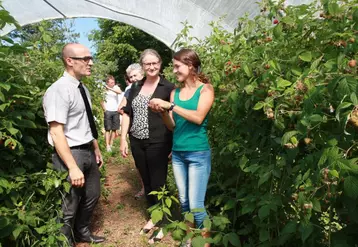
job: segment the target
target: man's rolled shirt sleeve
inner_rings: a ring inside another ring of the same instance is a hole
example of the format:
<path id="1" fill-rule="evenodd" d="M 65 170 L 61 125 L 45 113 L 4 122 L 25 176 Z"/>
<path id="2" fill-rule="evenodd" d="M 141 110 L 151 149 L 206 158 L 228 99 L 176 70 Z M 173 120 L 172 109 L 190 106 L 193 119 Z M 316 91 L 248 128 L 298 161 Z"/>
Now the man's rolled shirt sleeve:
<path id="1" fill-rule="evenodd" d="M 67 93 L 65 89 L 55 88 L 53 89 L 49 89 L 46 93 L 44 97 L 43 104 L 45 118 L 48 124 L 49 123 L 54 121 L 62 124 L 66 124 L 67 122 L 68 114 L 70 106 L 69 94 Z"/>

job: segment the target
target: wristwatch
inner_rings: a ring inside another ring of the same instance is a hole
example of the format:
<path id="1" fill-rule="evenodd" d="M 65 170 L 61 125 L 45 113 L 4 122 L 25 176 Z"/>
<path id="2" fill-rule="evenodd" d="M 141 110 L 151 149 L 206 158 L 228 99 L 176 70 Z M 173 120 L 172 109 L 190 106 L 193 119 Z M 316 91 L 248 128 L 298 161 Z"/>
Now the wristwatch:
<path id="1" fill-rule="evenodd" d="M 171 102 L 171 104 L 169 108 L 168 107 L 168 111 L 172 111 L 176 104 L 173 102 Z"/>

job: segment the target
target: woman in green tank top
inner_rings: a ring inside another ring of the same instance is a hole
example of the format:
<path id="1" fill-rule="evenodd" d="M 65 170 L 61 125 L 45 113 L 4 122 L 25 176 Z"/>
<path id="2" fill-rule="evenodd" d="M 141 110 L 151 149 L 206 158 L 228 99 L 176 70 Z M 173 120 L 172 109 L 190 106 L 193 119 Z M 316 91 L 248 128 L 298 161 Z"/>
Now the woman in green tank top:
<path id="1" fill-rule="evenodd" d="M 173 137 L 172 160 L 174 175 L 178 189 L 182 210 L 184 212 L 189 212 L 195 209 L 202 209 L 193 211 L 196 227 L 202 228 L 204 219 L 207 215 L 204 204 L 206 190 L 211 168 L 211 153 L 207 133 L 207 128 L 208 114 L 212 106 L 214 99 L 214 90 L 207 77 L 201 73 L 201 62 L 196 52 L 190 49 L 183 49 L 174 54 L 173 61 L 173 71 L 178 81 L 182 83 L 182 87 L 173 90 L 169 102 L 158 99 L 152 99 L 149 105 L 151 109 L 162 113 L 162 118 L 168 129 L 173 130 Z"/>

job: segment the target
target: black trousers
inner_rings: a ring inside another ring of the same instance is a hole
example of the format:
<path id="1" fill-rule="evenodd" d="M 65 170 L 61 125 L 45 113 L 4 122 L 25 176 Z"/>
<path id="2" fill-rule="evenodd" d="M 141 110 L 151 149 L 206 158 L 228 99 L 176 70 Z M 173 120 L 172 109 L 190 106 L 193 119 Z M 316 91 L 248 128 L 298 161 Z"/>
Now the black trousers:
<path id="1" fill-rule="evenodd" d="M 165 185 L 167 176 L 168 168 L 168 156 L 171 150 L 171 143 L 166 142 L 152 143 L 147 139 L 143 140 L 138 139 L 132 136 L 130 136 L 131 151 L 135 161 L 135 164 L 141 176 L 144 186 L 146 198 L 148 203 L 149 207 L 152 206 L 158 202 L 157 197 L 158 196 L 148 195 L 151 191 L 157 191 Z"/>
<path id="2" fill-rule="evenodd" d="M 100 173 L 93 150 L 73 149 L 71 152 L 78 166 L 84 174 L 85 180 L 84 187 L 80 188 L 71 186 L 69 194 L 64 195 L 62 205 L 63 217 L 61 221 L 64 224 L 61 230 L 70 242 L 72 242 L 73 234 L 81 237 L 90 235 L 89 227 L 91 216 L 100 196 Z M 68 171 L 67 167 L 56 152 L 52 157 L 54 168 L 60 171 Z M 70 181 L 69 176 L 67 181 Z"/>

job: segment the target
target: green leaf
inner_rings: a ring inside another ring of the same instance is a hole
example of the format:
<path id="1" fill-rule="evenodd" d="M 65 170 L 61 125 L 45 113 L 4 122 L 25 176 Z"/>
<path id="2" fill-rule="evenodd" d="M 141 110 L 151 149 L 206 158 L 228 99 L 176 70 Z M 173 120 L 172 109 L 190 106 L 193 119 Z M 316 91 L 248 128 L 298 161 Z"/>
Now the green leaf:
<path id="1" fill-rule="evenodd" d="M 328 10 L 331 15 L 336 15 L 340 13 L 341 12 L 338 3 L 334 2 L 330 2 L 328 5 Z"/>
<path id="2" fill-rule="evenodd" d="M 241 211 L 242 215 L 249 213 L 252 213 L 255 209 L 256 208 L 255 204 L 251 203 L 249 204 L 245 204 L 242 206 L 242 210 Z"/>
<path id="3" fill-rule="evenodd" d="M 0 83 L 0 87 L 1 87 L 7 91 L 9 91 L 11 89 L 11 85 L 10 84 Z"/>
<path id="4" fill-rule="evenodd" d="M 236 204 L 235 200 L 231 199 L 229 199 L 225 204 L 223 208 L 223 210 L 229 210 L 235 207 L 236 205 Z"/>
<path id="5" fill-rule="evenodd" d="M 311 70 L 315 70 L 317 68 L 323 57 L 322 55 L 321 57 L 320 57 L 313 62 L 310 68 Z"/>
<path id="6" fill-rule="evenodd" d="M 13 128 L 9 128 L 7 129 L 11 135 L 15 135 L 20 131 L 17 129 Z"/>
<path id="7" fill-rule="evenodd" d="M 349 107 L 353 104 L 349 102 L 343 102 L 337 107 L 336 112 L 336 118 L 339 122 L 340 120 L 339 115 L 340 117 L 340 112 L 343 108 L 344 109 Z"/>
<path id="8" fill-rule="evenodd" d="M 192 246 L 195 247 L 202 247 L 204 246 L 206 242 L 204 238 L 201 236 L 197 236 L 193 238 L 192 241 Z"/>
<path id="9" fill-rule="evenodd" d="M 64 191 L 67 193 L 69 193 L 71 188 L 71 186 L 69 182 L 65 182 L 64 184 L 63 182 Z"/>
<path id="10" fill-rule="evenodd" d="M 288 234 L 295 233 L 297 228 L 297 222 L 295 221 L 291 221 L 287 223 L 283 229 L 282 228 L 281 234 Z"/>
<path id="11" fill-rule="evenodd" d="M 276 39 L 280 39 L 282 36 L 282 25 L 276 25 L 273 29 L 273 34 Z"/>
<path id="12" fill-rule="evenodd" d="M 155 224 L 161 220 L 162 220 L 163 216 L 163 212 L 161 210 L 157 209 L 155 211 L 154 209 L 152 213 L 151 214 L 151 218 L 154 224 Z"/>
<path id="13" fill-rule="evenodd" d="M 0 91 L 0 100 L 3 102 L 5 102 L 5 97 L 1 90 Z"/>
<path id="14" fill-rule="evenodd" d="M 358 9 L 357 7 L 353 13 L 353 19 L 357 24 L 358 22 Z"/>
<path id="15" fill-rule="evenodd" d="M 261 221 L 268 217 L 270 213 L 270 205 L 265 205 L 261 207 L 258 212 L 258 215 Z"/>
<path id="16" fill-rule="evenodd" d="M 171 212 L 170 212 L 169 208 L 165 207 L 163 207 L 163 210 L 167 215 L 172 216 Z"/>
<path id="17" fill-rule="evenodd" d="M 334 177 L 339 178 L 339 174 L 337 170 L 331 170 L 330 169 L 329 174 Z"/>
<path id="18" fill-rule="evenodd" d="M 312 200 L 313 210 L 317 212 L 321 212 L 321 206 L 320 202 L 317 198 L 313 198 Z"/>
<path id="19" fill-rule="evenodd" d="M 3 112 L 6 108 L 10 106 L 10 103 L 5 103 L 0 105 L 0 110 Z"/>
<path id="20" fill-rule="evenodd" d="M 231 244 L 236 247 L 240 247 L 241 245 L 241 243 L 239 237 L 236 233 L 230 232 L 232 233 L 228 233 L 228 239 Z"/>
<path id="21" fill-rule="evenodd" d="M 254 110 L 258 110 L 262 108 L 265 104 L 263 101 L 259 101 L 261 102 L 257 102 L 253 108 Z"/>
<path id="22" fill-rule="evenodd" d="M 289 81 L 285 80 L 281 78 L 279 78 L 277 84 L 278 87 L 280 88 L 284 88 L 291 85 L 292 83 Z"/>
<path id="23" fill-rule="evenodd" d="M 312 55 L 310 51 L 307 51 L 305 52 L 300 55 L 299 56 L 300 59 L 306 62 L 310 62 L 312 59 Z"/>
<path id="24" fill-rule="evenodd" d="M 297 76 L 301 76 L 302 72 L 301 72 L 300 68 L 292 68 L 291 70 L 293 74 Z"/>
<path id="25" fill-rule="evenodd" d="M 223 239 L 222 233 L 219 233 L 215 235 L 213 239 L 213 243 L 217 245 L 217 243 L 218 245 L 220 241 L 221 243 L 222 237 Z"/>
<path id="26" fill-rule="evenodd" d="M 16 124 L 21 127 L 28 128 L 35 128 L 37 127 L 35 123 L 33 121 L 25 119 L 22 119 L 18 121 L 17 120 Z"/>
<path id="27" fill-rule="evenodd" d="M 344 183 L 344 191 L 346 195 L 352 198 L 356 199 L 358 196 L 358 178 L 355 176 L 349 176 L 345 178 Z"/>
<path id="28" fill-rule="evenodd" d="M 180 229 L 177 229 L 172 232 L 172 236 L 174 240 L 181 241 L 183 238 L 185 234 L 185 231 L 184 231 Z"/>
<path id="29" fill-rule="evenodd" d="M 7 139 L 4 144 L 5 147 L 9 145 L 12 141 L 12 139 Z"/>
<path id="30" fill-rule="evenodd" d="M 2 229 L 10 224 L 10 222 L 8 218 L 3 216 L 0 216 L 0 229 Z"/>
<path id="31" fill-rule="evenodd" d="M 315 122 L 319 123 L 317 122 L 322 122 L 323 120 L 322 116 L 318 114 L 314 114 L 310 116 L 309 119 L 310 122 Z"/>
<path id="32" fill-rule="evenodd" d="M 46 231 L 47 225 L 45 225 L 38 228 L 35 228 L 36 231 L 40 234 L 42 234 Z"/>
<path id="33" fill-rule="evenodd" d="M 250 69 L 246 63 L 244 66 L 243 64 L 243 68 L 245 72 L 248 77 L 252 77 L 252 73 Z"/>
<path id="34" fill-rule="evenodd" d="M 303 243 L 307 240 L 312 233 L 314 229 L 313 225 L 311 223 L 307 224 L 301 223 L 301 238 Z"/>
<path id="35" fill-rule="evenodd" d="M 259 233 L 259 239 L 261 242 L 265 242 L 265 241 L 269 240 L 269 234 L 268 230 L 264 229 L 261 229 Z"/>
<path id="36" fill-rule="evenodd" d="M 178 227 L 183 230 L 186 231 L 188 230 L 188 226 L 183 222 L 179 222 Z"/>
<path id="37" fill-rule="evenodd" d="M 194 215 L 191 213 L 186 213 L 184 217 L 186 221 L 193 223 L 194 223 Z"/>
<path id="38" fill-rule="evenodd" d="M 12 234 L 15 240 L 17 239 L 20 234 L 23 230 L 23 228 L 20 224 L 20 226 L 18 226 L 13 230 Z"/>
<path id="39" fill-rule="evenodd" d="M 247 94 L 252 94 L 254 92 L 255 88 L 252 84 L 250 84 L 246 86 L 245 85 L 244 89 Z"/>
<path id="40" fill-rule="evenodd" d="M 291 138 L 299 133 L 298 131 L 288 131 L 290 132 L 286 132 L 283 136 L 281 140 L 281 145 L 283 145 L 289 142 Z"/>
<path id="41" fill-rule="evenodd" d="M 36 145 L 36 143 L 33 137 L 31 136 L 23 136 L 23 140 L 24 142 L 29 144 Z"/>
<path id="42" fill-rule="evenodd" d="M 353 105 L 358 106 L 358 100 L 357 96 L 355 92 L 351 92 L 353 93 L 350 95 L 351 102 L 352 100 Z"/>
<path id="43" fill-rule="evenodd" d="M 172 204 L 172 200 L 170 198 L 166 198 L 165 201 L 166 204 L 168 208 L 170 208 Z"/>
<path id="44" fill-rule="evenodd" d="M 281 22 L 285 23 L 289 25 L 293 25 L 296 24 L 295 20 L 289 16 L 286 16 L 282 18 L 281 21 Z"/>
<path id="45" fill-rule="evenodd" d="M 260 178 L 258 182 L 258 187 L 259 187 L 264 183 L 268 181 L 271 176 L 271 172 L 268 172 L 266 173 L 262 176 Z"/>
<path id="46" fill-rule="evenodd" d="M 206 218 L 203 222 L 203 224 L 204 228 L 208 230 L 209 232 L 211 229 L 212 223 L 210 219 L 208 218 Z"/>
<path id="47" fill-rule="evenodd" d="M 45 35 L 44 33 L 42 37 L 44 41 L 44 42 L 48 43 L 51 42 L 52 39 L 51 36 L 45 33 Z"/>
<path id="48" fill-rule="evenodd" d="M 335 59 L 331 59 L 327 61 L 324 65 L 328 70 L 329 71 L 333 70 L 337 65 L 337 63 Z"/>
<path id="49" fill-rule="evenodd" d="M 179 204 L 179 202 L 177 198 L 173 196 L 170 196 L 170 198 L 178 204 Z"/>

